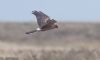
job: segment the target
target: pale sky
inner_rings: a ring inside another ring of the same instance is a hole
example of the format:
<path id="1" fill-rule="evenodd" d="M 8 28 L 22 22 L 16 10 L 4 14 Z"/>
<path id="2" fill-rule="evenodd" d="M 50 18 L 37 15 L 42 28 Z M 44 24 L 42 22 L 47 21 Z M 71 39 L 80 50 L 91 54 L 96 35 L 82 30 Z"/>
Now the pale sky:
<path id="1" fill-rule="evenodd" d="M 41 11 L 43 12 L 52 18 L 53 18 L 59 21 L 100 21 L 100 0 L 0 0 L 0 21 L 19 21 L 23 22 L 36 20 L 36 17 L 30 13 L 32 12 L 30 11 L 37 10 Z"/>

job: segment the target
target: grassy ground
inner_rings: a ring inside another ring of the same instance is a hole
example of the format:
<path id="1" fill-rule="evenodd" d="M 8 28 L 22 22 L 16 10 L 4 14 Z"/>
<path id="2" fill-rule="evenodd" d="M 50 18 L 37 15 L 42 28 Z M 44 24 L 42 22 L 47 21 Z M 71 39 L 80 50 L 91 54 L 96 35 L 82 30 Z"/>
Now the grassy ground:
<path id="1" fill-rule="evenodd" d="M 59 28 L 58 30 L 56 29 L 44 32 L 35 33 L 30 35 L 26 35 L 25 32 L 29 31 L 37 27 L 37 25 L 36 24 L 28 23 L 0 23 L 0 59 L 3 60 L 100 60 L 100 47 L 99 49 L 100 43 L 100 24 L 98 23 L 59 23 Z"/>
<path id="2" fill-rule="evenodd" d="M 46 47 L 42 46 L 40 48 L 40 46 L 24 45 L 19 45 L 15 44 L 11 43 L 13 44 L 3 43 L 3 41 L 0 45 L 0 59 L 5 60 L 9 60 L 7 59 L 14 60 L 100 60 L 100 47 L 99 49 L 100 44 L 98 43 L 93 42 L 95 43 L 82 43 L 82 42 L 78 44 L 78 43 L 69 44 L 66 46 L 53 46 L 55 47 L 51 46 L 44 46 Z"/>

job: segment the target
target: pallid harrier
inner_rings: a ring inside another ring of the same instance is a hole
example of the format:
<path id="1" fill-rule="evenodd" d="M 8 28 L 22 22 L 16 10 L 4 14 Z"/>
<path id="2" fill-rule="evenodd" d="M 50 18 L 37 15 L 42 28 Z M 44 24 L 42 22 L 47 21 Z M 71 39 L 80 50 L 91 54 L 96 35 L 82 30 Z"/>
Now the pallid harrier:
<path id="1" fill-rule="evenodd" d="M 32 10 L 32 14 L 34 14 L 36 16 L 37 20 L 37 21 L 39 28 L 35 29 L 37 30 L 33 30 L 25 33 L 28 34 L 40 31 L 46 31 L 51 29 L 58 28 L 58 25 L 55 23 L 58 22 L 53 19 L 49 19 L 51 18 L 42 12 L 40 11 L 35 11 L 37 10 L 33 11 Z"/>

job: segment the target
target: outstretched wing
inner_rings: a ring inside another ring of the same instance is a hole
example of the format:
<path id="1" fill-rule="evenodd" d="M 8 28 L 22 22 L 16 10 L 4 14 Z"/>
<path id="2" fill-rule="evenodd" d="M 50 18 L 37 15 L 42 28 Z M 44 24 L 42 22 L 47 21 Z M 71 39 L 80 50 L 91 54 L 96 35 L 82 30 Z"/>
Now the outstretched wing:
<path id="1" fill-rule="evenodd" d="M 57 22 L 56 20 L 52 19 L 53 20 L 49 20 L 48 19 L 47 24 L 51 25 Z"/>
<path id="2" fill-rule="evenodd" d="M 32 15 L 33 14 L 36 16 L 38 24 L 40 28 L 47 24 L 47 21 L 50 20 L 49 16 L 48 16 L 42 12 L 40 11 L 32 11 Z"/>

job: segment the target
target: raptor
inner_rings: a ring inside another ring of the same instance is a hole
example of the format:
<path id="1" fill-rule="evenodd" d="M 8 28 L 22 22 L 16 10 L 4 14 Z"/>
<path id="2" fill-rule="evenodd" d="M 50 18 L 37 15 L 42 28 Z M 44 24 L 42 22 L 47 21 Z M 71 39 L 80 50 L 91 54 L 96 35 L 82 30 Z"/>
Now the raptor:
<path id="1" fill-rule="evenodd" d="M 32 14 L 34 14 L 36 16 L 38 25 L 39 27 L 36 29 L 25 33 L 28 34 L 41 31 L 45 31 L 53 29 L 58 28 L 57 21 L 53 19 L 50 18 L 50 17 L 43 13 L 44 12 L 34 10 L 33 12 L 32 10 Z"/>

